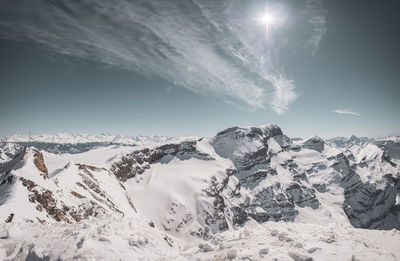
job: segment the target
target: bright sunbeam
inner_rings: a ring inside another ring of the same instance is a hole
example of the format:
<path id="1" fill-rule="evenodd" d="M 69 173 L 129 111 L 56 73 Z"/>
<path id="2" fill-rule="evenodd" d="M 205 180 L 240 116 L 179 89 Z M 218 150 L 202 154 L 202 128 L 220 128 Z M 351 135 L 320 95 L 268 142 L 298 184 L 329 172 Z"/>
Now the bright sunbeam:
<path id="1" fill-rule="evenodd" d="M 266 36 L 268 37 L 270 29 L 270 26 L 277 20 L 275 16 L 269 11 L 268 7 L 266 7 L 265 12 L 256 20 L 258 20 L 265 25 L 266 32 Z"/>

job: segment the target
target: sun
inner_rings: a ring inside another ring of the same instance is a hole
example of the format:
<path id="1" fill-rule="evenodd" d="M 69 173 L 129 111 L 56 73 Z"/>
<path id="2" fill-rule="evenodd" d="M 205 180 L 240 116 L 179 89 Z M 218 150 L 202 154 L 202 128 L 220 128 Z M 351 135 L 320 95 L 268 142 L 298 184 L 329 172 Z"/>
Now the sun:
<path id="1" fill-rule="evenodd" d="M 269 25 L 274 21 L 274 17 L 273 16 L 268 10 L 268 8 L 266 8 L 265 13 L 259 18 L 261 22 L 267 25 Z"/>
<path id="2" fill-rule="evenodd" d="M 265 9 L 265 12 L 256 19 L 259 20 L 263 25 L 264 23 L 266 30 L 266 34 L 268 38 L 270 27 L 276 20 L 276 18 L 269 10 L 267 6 Z"/>

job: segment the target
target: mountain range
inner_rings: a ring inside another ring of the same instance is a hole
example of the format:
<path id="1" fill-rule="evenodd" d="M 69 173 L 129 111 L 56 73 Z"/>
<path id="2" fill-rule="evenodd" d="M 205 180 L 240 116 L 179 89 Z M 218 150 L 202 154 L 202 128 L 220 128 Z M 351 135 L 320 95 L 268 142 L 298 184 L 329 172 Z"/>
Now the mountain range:
<path id="1" fill-rule="evenodd" d="M 325 139 L 315 136 L 305 139 L 290 139 L 275 124 L 257 127 L 232 127 L 218 133 L 213 137 L 134 137 L 103 135 L 73 135 L 65 134 L 32 136 L 11 136 L 0 141 L 0 154 L 2 162 L 7 162 L 25 146 L 30 145 L 24 157 L 11 171 L 0 175 L 0 256 L 5 260 L 101 260 L 130 260 L 134 259 L 155 260 L 272 260 L 399 260 L 400 251 L 396 245 L 400 238 L 400 137 L 360 138 L 356 137 Z"/>

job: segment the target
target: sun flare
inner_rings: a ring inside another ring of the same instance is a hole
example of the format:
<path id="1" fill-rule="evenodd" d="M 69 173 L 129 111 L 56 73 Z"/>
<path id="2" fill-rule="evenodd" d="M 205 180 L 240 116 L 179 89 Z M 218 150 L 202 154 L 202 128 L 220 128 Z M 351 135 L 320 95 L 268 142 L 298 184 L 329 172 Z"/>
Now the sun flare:
<path id="1" fill-rule="evenodd" d="M 267 37 L 268 37 L 270 29 L 270 27 L 276 20 L 276 18 L 269 10 L 267 6 L 265 9 L 265 12 L 256 20 L 258 20 L 265 26 L 266 32 Z"/>

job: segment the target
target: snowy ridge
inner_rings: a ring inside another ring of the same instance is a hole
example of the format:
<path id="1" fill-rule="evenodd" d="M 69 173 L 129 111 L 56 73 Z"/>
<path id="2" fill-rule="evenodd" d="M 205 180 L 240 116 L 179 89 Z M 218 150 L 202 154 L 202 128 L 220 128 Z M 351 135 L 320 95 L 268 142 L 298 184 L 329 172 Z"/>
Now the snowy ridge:
<path id="1" fill-rule="evenodd" d="M 150 141 L 130 146 L 119 144 L 99 146 L 83 152 L 61 154 L 30 148 L 22 161 L 11 171 L 0 175 L 0 259 L 10 260 L 32 258 L 51 260 L 64 259 L 129 260 L 133 258 L 149 260 L 217 260 L 249 259 L 254 260 L 336 260 L 344 258 L 351 260 L 397 260 L 400 256 L 400 250 L 389 242 L 397 242 L 400 238 L 400 160 L 392 156 L 397 144 L 390 143 L 392 150 L 384 149 L 378 144 L 369 142 L 344 148 L 332 145 L 317 136 L 304 140 L 290 140 L 277 125 L 264 125 L 260 127 L 233 127 L 220 132 L 211 138 L 189 137 L 157 142 Z M 45 231 L 58 231 L 53 234 Z"/>
<path id="2" fill-rule="evenodd" d="M 6 220 L 11 217 L 12 220 L 29 220 L 43 222 L 63 221 L 68 223 L 75 222 L 90 216 L 95 216 L 101 213 L 113 213 L 117 216 L 131 215 L 135 211 L 130 198 L 126 193 L 124 189 L 120 189 L 120 184 L 116 178 L 107 169 L 76 163 L 71 161 L 61 169 L 53 177 L 49 178 L 47 166 L 44 163 L 42 154 L 38 150 L 31 149 L 26 154 L 20 168 L 12 173 L 3 175 L 0 190 L 0 203 L 2 201 L 0 217 L 1 220 Z"/>

